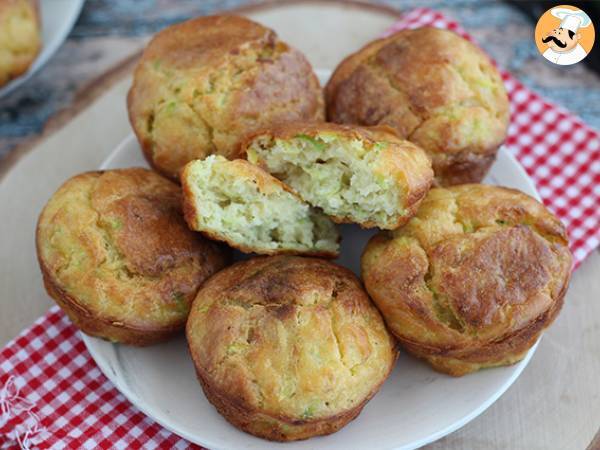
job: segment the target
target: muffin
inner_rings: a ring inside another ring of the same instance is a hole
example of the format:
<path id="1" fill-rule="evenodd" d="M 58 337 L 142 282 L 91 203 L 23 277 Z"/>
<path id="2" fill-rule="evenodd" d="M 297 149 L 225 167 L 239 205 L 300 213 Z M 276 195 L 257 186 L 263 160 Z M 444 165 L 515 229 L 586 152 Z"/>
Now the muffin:
<path id="1" fill-rule="evenodd" d="M 541 203 L 518 191 L 500 187 L 473 184 L 447 188 L 432 189 L 414 218 L 403 228 L 390 232 L 381 232 L 371 239 L 362 256 L 362 275 L 367 291 L 382 313 L 391 331 L 408 351 L 425 360 L 436 370 L 458 376 L 484 368 L 512 364 L 522 359 L 544 329 L 552 323 L 561 308 L 570 277 L 571 258 L 564 226 Z"/>
<path id="2" fill-rule="evenodd" d="M 375 127 L 369 128 L 322 123 L 291 123 L 279 125 L 258 133 L 246 140 L 242 145 L 249 161 L 259 165 L 291 187 L 306 201 L 312 205 L 320 208 L 337 223 L 356 223 L 365 228 L 379 227 L 386 229 L 393 229 L 406 222 L 415 212 L 430 187 L 433 175 L 430 162 L 424 151 L 409 142 L 399 139 L 389 127 Z"/>
<path id="3" fill-rule="evenodd" d="M 436 185 L 444 186 L 481 181 L 494 161 L 497 150 L 505 138 L 509 119 L 509 102 L 501 77 L 486 55 L 477 47 L 453 32 L 429 27 L 404 30 L 369 44 L 340 63 L 326 87 L 327 114 L 329 121 L 365 125 L 385 124 L 393 127 L 400 135 L 426 150 L 432 159 Z"/>
<path id="4" fill-rule="evenodd" d="M 346 269 L 324 260 L 290 256 L 272 256 L 251 259 L 231 266 L 211 278 L 199 292 L 193 304 L 186 328 L 188 343 L 200 383 L 208 399 L 227 420 L 244 431 L 269 440 L 292 441 L 335 432 L 357 416 L 370 398 L 376 393 L 391 371 L 397 356 L 394 340 L 388 332 L 378 311 L 372 304 L 355 276 Z"/>
<path id="5" fill-rule="evenodd" d="M 228 254 L 216 244 L 202 238 L 187 228 L 182 214 L 180 189 L 173 183 L 146 169 L 126 169 L 83 173 L 70 179 L 52 196 L 39 217 L 36 234 L 37 253 L 47 292 L 83 332 L 115 342 L 136 345 L 146 345 L 164 340 L 184 328 L 191 304 L 199 288 L 208 277 L 225 266 Z"/>
<path id="6" fill-rule="evenodd" d="M 187 164 L 182 173 L 183 202 L 186 221 L 192 230 L 200 231 L 211 238 L 226 242 L 231 246 L 247 253 L 252 252 L 263 254 L 292 253 L 336 257 L 339 252 L 339 235 L 333 222 L 325 215 L 306 204 L 284 184 L 258 167 L 244 160 L 230 161 L 219 155 L 212 155 L 204 160 L 197 160 Z"/>
<path id="7" fill-rule="evenodd" d="M 278 121 L 302 120 L 321 120 L 325 116 L 321 87 L 305 56 L 281 41 L 273 31 L 245 18 L 233 16 L 201 17 L 171 26 L 158 33 L 149 43 L 135 71 L 133 83 L 128 96 L 128 109 L 130 121 L 146 157 L 152 166 L 164 175 L 177 179 L 179 172 L 187 162 L 214 154 L 233 159 L 238 155 L 240 139 L 249 132 Z"/>
<path id="8" fill-rule="evenodd" d="M 34 0 L 0 0 L 0 87 L 4 84 L 26 72 L 40 51 L 41 45 L 41 39 L 40 22 L 38 14 L 38 2 Z"/>

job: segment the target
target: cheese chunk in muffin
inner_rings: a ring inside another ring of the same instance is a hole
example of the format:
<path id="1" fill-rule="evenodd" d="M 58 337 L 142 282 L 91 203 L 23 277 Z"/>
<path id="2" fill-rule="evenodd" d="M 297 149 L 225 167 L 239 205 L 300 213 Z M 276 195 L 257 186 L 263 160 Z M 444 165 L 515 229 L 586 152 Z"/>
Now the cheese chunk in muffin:
<path id="1" fill-rule="evenodd" d="M 407 221 L 414 213 L 430 187 L 433 174 L 428 157 L 420 148 L 399 138 L 387 127 L 362 128 L 322 123 L 304 124 L 295 123 L 278 127 L 256 134 L 244 143 L 248 160 L 261 166 L 295 190 L 305 201 L 321 209 L 337 223 L 357 223 L 365 228 L 377 227 L 387 229 L 394 229 Z"/>
<path id="2" fill-rule="evenodd" d="M 223 241 L 244 252 L 253 252 L 262 254 L 291 253 L 318 255 L 328 257 L 337 257 L 339 236 L 334 224 L 327 216 L 305 203 L 285 185 L 258 167 L 244 160 L 229 161 L 221 156 L 213 155 L 204 160 L 193 161 L 185 166 L 181 179 L 184 193 L 184 209 L 187 222 L 191 229 L 202 232 L 211 238 Z"/>

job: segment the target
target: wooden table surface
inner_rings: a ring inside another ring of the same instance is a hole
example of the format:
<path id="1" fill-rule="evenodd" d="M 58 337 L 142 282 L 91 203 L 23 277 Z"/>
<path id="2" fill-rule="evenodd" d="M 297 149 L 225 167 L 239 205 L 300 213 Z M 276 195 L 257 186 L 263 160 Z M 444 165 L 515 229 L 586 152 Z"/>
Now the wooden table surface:
<path id="1" fill-rule="evenodd" d="M 37 215 L 47 198 L 67 176 L 85 170 L 95 169 L 130 130 L 123 101 L 129 82 L 130 63 L 120 63 L 116 69 L 97 78 L 106 69 L 136 53 L 148 38 L 148 33 L 199 10 L 207 11 L 224 3 L 236 5 L 241 2 L 173 2 L 174 6 L 166 15 L 166 0 L 138 2 L 140 15 L 131 13 L 135 8 L 130 0 L 109 7 L 103 2 L 88 0 L 82 17 L 69 40 L 50 65 L 23 89 L 0 102 L 0 151 L 9 156 L 0 165 L 0 210 L 2 214 L 2 232 L 0 238 L 0 346 L 5 343 L 45 311 L 50 303 L 42 288 L 33 248 L 33 232 Z M 517 381 L 491 408 L 464 428 L 429 446 L 433 449 L 571 449 L 600 448 L 592 442 L 600 424 L 600 254 L 596 251 L 574 275 L 561 315 L 544 337 L 530 364 Z M 526 82 L 549 96 L 571 98 L 569 106 L 593 124 L 600 124 L 600 113 L 596 118 L 594 109 L 599 108 L 600 80 L 581 66 L 571 71 L 568 80 L 538 57 L 528 53 L 530 29 L 522 16 L 507 5 L 495 2 L 466 2 L 462 1 L 439 9 L 461 21 L 499 62 Z M 308 41 L 291 42 L 307 53 L 315 66 L 322 67 L 322 61 L 331 61 L 333 54 L 347 54 L 353 47 L 310 46 Z M 354 38 L 358 43 L 370 39 L 393 21 L 393 16 L 383 15 L 366 19 Z M 40 135 L 41 125 L 47 118 L 66 104 L 70 108 L 50 121 L 45 133 Z M 493 30 L 505 28 L 508 44 Z M 415 2 L 400 2 L 408 6 L 425 3 L 439 6 L 441 2 Z M 590 102 L 583 102 L 580 97 L 587 88 Z M 284 39 L 294 41 L 285 34 L 295 30 L 278 30 Z M 267 22 L 278 18 L 265 13 L 261 17 Z M 14 149 L 14 143 L 22 143 L 21 148 Z M 14 126 L 7 125 L 6 116 Z"/>
<path id="2" fill-rule="evenodd" d="M 133 52 L 138 51 L 150 35 L 167 25 L 193 16 L 208 14 L 250 3 L 262 3 L 256 0 L 86 0 L 82 13 L 67 41 L 47 65 L 21 88 L 9 96 L 0 99 L 0 167 L 3 158 L 26 139 L 38 135 L 49 118 L 58 111 L 71 105 L 81 93 L 87 90 L 90 82 Z M 532 24 L 522 12 L 509 4 L 496 0 L 377 0 L 372 3 L 390 6 L 399 10 L 406 10 L 416 7 L 432 7 L 459 21 L 476 39 L 479 44 L 504 68 L 510 71 L 529 87 L 576 113 L 592 126 L 600 130 L 600 77 L 580 64 L 566 68 L 554 65 L 539 57 L 532 39 Z"/>

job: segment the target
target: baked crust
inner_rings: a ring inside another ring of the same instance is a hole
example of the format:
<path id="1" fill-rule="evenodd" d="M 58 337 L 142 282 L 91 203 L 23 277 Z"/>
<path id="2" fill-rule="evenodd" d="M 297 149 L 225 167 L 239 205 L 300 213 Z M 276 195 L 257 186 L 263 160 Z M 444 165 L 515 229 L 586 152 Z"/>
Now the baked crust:
<path id="1" fill-rule="evenodd" d="M 26 72 L 39 53 L 42 46 L 39 13 L 38 0 L 1 0 L 0 5 L 0 87 Z"/>
<path id="2" fill-rule="evenodd" d="M 202 159 L 211 154 L 219 154 L 229 159 L 235 159 L 239 154 L 239 141 L 247 133 L 274 122 L 300 120 L 322 120 L 324 116 L 324 105 L 322 93 L 318 80 L 304 55 L 281 41 L 273 31 L 245 18 L 234 16 L 209 16 L 196 18 L 164 29 L 150 41 L 135 71 L 133 84 L 129 92 L 127 102 L 130 121 L 147 159 L 156 170 L 176 180 L 185 163 L 195 159 Z"/>
<path id="3" fill-rule="evenodd" d="M 518 191 L 499 187 L 473 184 L 446 188 L 433 188 L 414 218 L 403 228 L 374 236 L 369 242 L 362 256 L 362 274 L 367 290 L 382 313 L 390 329 L 408 351 L 428 361 L 436 370 L 458 376 L 486 367 L 511 364 L 521 359 L 546 327 L 552 323 L 561 308 L 571 274 L 571 256 L 564 226 L 541 203 Z"/>
<path id="4" fill-rule="evenodd" d="M 175 184 L 146 169 L 125 169 L 82 173 L 65 182 L 51 198 L 40 215 L 36 231 L 36 244 L 38 259 L 47 292 L 81 330 L 88 334 L 113 341 L 134 345 L 147 345 L 164 340 L 183 328 L 194 296 L 203 281 L 227 264 L 229 254 L 223 248 L 196 235 L 187 228 L 182 215 L 180 190 Z"/>
<path id="5" fill-rule="evenodd" d="M 374 41 L 342 61 L 335 70 L 325 89 L 328 121 L 369 125 L 386 124 L 396 129 L 400 136 L 418 145 L 428 152 L 432 160 L 436 184 L 443 186 L 481 181 L 493 162 L 498 148 L 505 139 L 509 120 L 509 102 L 501 77 L 484 52 L 471 43 L 450 31 L 427 27 L 400 31 L 388 37 Z"/>
<path id="6" fill-rule="evenodd" d="M 244 431 L 270 440 L 289 441 L 335 432 L 357 416 L 365 404 L 377 391 L 389 374 L 397 357 L 393 338 L 387 331 L 378 311 L 371 303 L 356 277 L 348 270 L 323 260 L 289 256 L 258 257 L 238 263 L 218 273 L 203 286 L 194 302 L 186 328 L 188 343 L 200 382 L 208 399 L 227 420 Z"/>
<path id="7" fill-rule="evenodd" d="M 197 218 L 201 214 L 196 207 L 195 196 L 191 184 L 191 178 L 187 172 L 192 169 L 186 165 L 183 170 L 180 178 L 183 195 L 183 210 L 185 219 L 190 229 L 201 232 L 202 234 L 211 239 L 227 243 L 231 247 L 237 249 L 245 253 L 258 253 L 264 255 L 289 254 L 301 254 L 307 256 L 311 256 L 327 258 L 336 258 L 340 252 L 314 251 L 299 252 L 295 250 L 271 249 L 264 247 L 257 247 L 243 244 L 230 238 L 226 232 L 219 232 L 214 229 L 205 228 L 201 227 Z M 230 167 L 236 171 L 240 179 L 248 179 L 257 185 L 258 190 L 267 195 L 278 192 L 280 188 L 302 201 L 298 194 L 286 185 L 257 166 L 252 164 L 245 160 L 237 159 L 232 161 Z"/>
<path id="8" fill-rule="evenodd" d="M 377 172 L 386 177 L 393 177 L 402 187 L 404 202 L 397 206 L 404 214 L 399 214 L 395 223 L 390 224 L 389 228 L 394 229 L 405 223 L 414 215 L 430 188 L 433 178 L 433 173 L 430 160 L 425 152 L 415 145 L 399 137 L 397 131 L 386 125 L 363 127 L 325 122 L 296 122 L 278 124 L 247 136 L 241 145 L 244 154 L 252 142 L 257 138 L 264 137 L 271 139 L 291 139 L 299 135 L 305 135 L 313 138 L 319 134 L 331 134 L 349 140 L 361 140 L 370 151 L 377 143 L 384 142 L 389 143 L 388 147 L 382 152 L 376 168 Z M 329 215 L 335 223 L 355 223 L 351 218 L 344 216 Z M 373 228 L 381 225 L 373 221 L 366 221 L 357 224 L 363 228 Z M 257 164 L 267 171 L 265 163 L 259 160 Z"/>

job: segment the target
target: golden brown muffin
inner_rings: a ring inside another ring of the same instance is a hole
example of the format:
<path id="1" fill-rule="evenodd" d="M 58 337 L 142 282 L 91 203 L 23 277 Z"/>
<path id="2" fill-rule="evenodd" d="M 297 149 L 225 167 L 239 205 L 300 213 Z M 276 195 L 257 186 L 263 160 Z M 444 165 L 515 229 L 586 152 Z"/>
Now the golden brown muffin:
<path id="1" fill-rule="evenodd" d="M 544 329 L 550 325 L 560 310 L 570 277 L 571 261 L 566 232 L 561 222 L 540 203 L 519 191 L 500 187 L 473 184 L 447 188 L 432 189 L 414 218 L 403 228 L 373 236 L 362 255 L 362 275 L 368 292 L 379 308 L 392 332 L 406 349 L 429 362 L 436 370 L 457 376 L 488 367 L 512 364 L 522 359 Z"/>
<path id="2" fill-rule="evenodd" d="M 41 49 L 41 34 L 37 0 L 0 0 L 0 87 L 27 71 Z"/>
<path id="3" fill-rule="evenodd" d="M 509 102 L 501 77 L 486 55 L 479 48 L 452 32 L 434 28 L 427 27 L 411 30 L 403 30 L 389 37 L 372 42 L 340 63 L 326 87 L 327 117 L 333 122 L 366 125 L 386 124 L 394 128 L 403 137 L 425 149 L 432 158 L 437 185 L 450 185 L 481 181 L 494 161 L 497 150 L 505 138 L 509 119 Z"/>
<path id="4" fill-rule="evenodd" d="M 210 238 L 226 242 L 231 246 L 247 253 L 253 252 L 269 255 L 283 253 L 301 254 L 336 258 L 339 253 L 339 235 L 333 222 L 324 214 L 305 203 L 285 185 L 258 167 L 245 160 L 228 160 L 218 155 L 212 155 L 205 159 L 193 161 L 186 165 L 181 176 L 185 218 L 190 228 L 202 232 Z"/>
<path id="5" fill-rule="evenodd" d="M 233 160 L 239 153 L 239 140 L 247 133 L 272 123 L 294 120 L 320 120 L 324 118 L 322 91 L 309 63 L 301 53 L 280 40 L 273 31 L 245 18 L 233 16 L 214 16 L 198 18 L 169 27 L 157 34 L 148 45 L 135 71 L 133 84 L 128 94 L 128 110 L 131 123 L 147 159 L 159 172 L 176 179 L 184 165 L 193 159 L 202 159 L 211 154 L 219 154 Z"/>
<path id="6" fill-rule="evenodd" d="M 126 169 L 83 173 L 68 180 L 51 198 L 40 215 L 36 233 L 37 254 L 47 291 L 78 327 L 87 334 L 126 344 L 147 345 L 166 339 L 184 327 L 192 301 L 203 281 L 226 265 L 227 254 L 215 244 L 200 237 L 187 228 L 182 215 L 180 189 L 173 183 L 146 169 Z"/>
<path id="7" fill-rule="evenodd" d="M 211 278 L 198 293 L 191 310 L 186 329 L 188 343 L 199 380 L 208 399 L 229 422 L 247 432 L 270 440 L 291 441 L 335 432 L 355 418 L 389 375 L 397 356 L 394 340 L 388 332 L 380 315 L 353 274 L 346 269 L 324 260 L 289 256 L 273 256 L 256 258 L 233 265 Z"/>
<path id="8" fill-rule="evenodd" d="M 380 227 L 386 229 L 393 229 L 406 222 L 415 212 L 431 185 L 433 174 L 430 161 L 425 152 L 409 142 L 399 139 L 390 127 L 369 127 L 347 126 L 328 123 L 304 123 L 296 122 L 275 126 L 247 138 L 242 145 L 249 161 L 259 165 L 291 187 L 306 201 L 312 205 L 320 208 L 337 223 L 357 223 L 364 228 Z"/>

